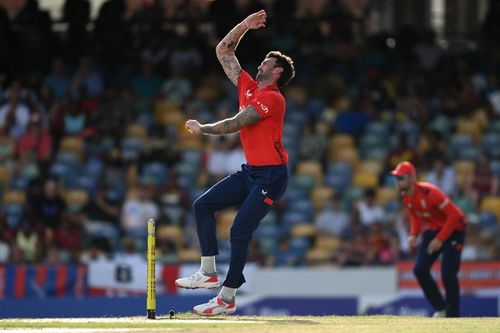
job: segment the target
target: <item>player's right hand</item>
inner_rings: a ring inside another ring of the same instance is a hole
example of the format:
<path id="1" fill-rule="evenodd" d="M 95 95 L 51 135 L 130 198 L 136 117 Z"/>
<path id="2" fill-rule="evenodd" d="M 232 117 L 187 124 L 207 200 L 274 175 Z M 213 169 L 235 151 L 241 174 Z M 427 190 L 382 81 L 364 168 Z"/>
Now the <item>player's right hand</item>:
<path id="1" fill-rule="evenodd" d="M 248 16 L 244 21 L 249 29 L 258 29 L 264 27 L 265 27 L 267 16 L 265 10 L 261 10 Z"/>
<path id="2" fill-rule="evenodd" d="M 408 239 L 408 246 L 411 248 L 415 248 L 417 245 L 417 238 L 414 236 L 409 236 Z"/>
<path id="3" fill-rule="evenodd" d="M 189 119 L 185 124 L 186 129 L 192 134 L 201 134 L 201 127 L 200 123 L 196 120 Z"/>

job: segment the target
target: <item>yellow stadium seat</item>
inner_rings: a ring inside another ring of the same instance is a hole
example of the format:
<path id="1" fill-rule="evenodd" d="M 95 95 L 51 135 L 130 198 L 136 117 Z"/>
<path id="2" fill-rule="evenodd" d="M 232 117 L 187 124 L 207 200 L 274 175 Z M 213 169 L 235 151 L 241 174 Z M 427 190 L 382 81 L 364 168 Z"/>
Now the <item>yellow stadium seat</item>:
<path id="1" fill-rule="evenodd" d="M 471 177 L 475 170 L 475 166 L 473 162 L 471 161 L 461 160 L 463 161 L 457 161 L 453 163 L 453 167 L 456 174 L 457 184 L 461 189 L 464 189 L 466 185 L 467 180 Z"/>
<path id="2" fill-rule="evenodd" d="M 179 106 L 173 103 L 166 101 L 161 101 L 154 104 L 154 120 L 155 124 L 160 125 L 171 125 L 178 126 L 186 120 L 185 116 L 182 112 Z"/>
<path id="3" fill-rule="evenodd" d="M 291 232 L 291 236 L 296 237 L 314 237 L 316 234 L 316 229 L 314 225 L 315 224 L 307 223 L 300 223 L 302 224 L 297 224 L 292 227 Z"/>
<path id="4" fill-rule="evenodd" d="M 0 183 L 2 188 L 5 188 L 7 185 L 10 179 L 10 175 L 11 173 L 8 167 L 6 166 L 0 166 Z"/>
<path id="5" fill-rule="evenodd" d="M 382 171 L 383 169 L 383 165 L 381 161 L 373 160 L 362 160 L 364 161 L 360 161 L 359 165 L 358 165 L 356 170 L 357 172 L 372 173 L 379 175 Z"/>
<path id="6" fill-rule="evenodd" d="M 336 151 L 346 148 L 354 148 L 355 146 L 355 141 L 352 135 L 346 134 L 336 134 L 330 139 L 329 148 L 331 150 L 338 150 Z"/>
<path id="7" fill-rule="evenodd" d="M 217 237 L 220 241 L 221 240 L 227 239 L 230 235 L 230 230 L 235 218 L 237 214 L 237 210 L 235 209 L 227 209 L 222 211 L 216 216 L 217 222 Z"/>
<path id="8" fill-rule="evenodd" d="M 24 204 L 26 201 L 26 196 L 25 192 L 21 191 L 13 190 L 12 191 L 8 191 L 4 193 L 3 198 L 3 204 Z"/>
<path id="9" fill-rule="evenodd" d="M 80 159 L 82 159 L 85 151 L 85 147 L 83 139 L 81 137 L 71 136 L 66 136 L 62 138 L 59 149 L 59 152 L 69 152 L 74 153 L 80 157 Z"/>
<path id="10" fill-rule="evenodd" d="M 288 87 L 285 91 L 286 96 L 288 100 L 292 101 L 300 105 L 303 105 L 307 100 L 307 91 L 303 87 L 295 85 L 293 85 Z"/>
<path id="11" fill-rule="evenodd" d="M 126 177 L 127 186 L 130 188 L 136 185 L 137 184 L 138 176 L 138 168 L 136 164 L 132 164 L 127 168 Z"/>
<path id="12" fill-rule="evenodd" d="M 346 162 L 346 163 L 350 164 L 354 167 L 356 167 L 359 161 L 359 153 L 357 149 L 355 148 L 344 148 L 340 150 L 330 151 L 329 160 L 330 161 Z"/>
<path id="13" fill-rule="evenodd" d="M 473 137 L 475 142 L 479 143 L 481 138 L 482 130 L 483 129 L 481 123 L 474 121 L 474 119 L 467 118 L 463 117 L 459 117 L 457 121 L 457 126 L 456 133 L 463 134 L 469 134 Z"/>
<path id="14" fill-rule="evenodd" d="M 362 172 L 355 172 L 353 180 L 353 184 L 355 187 L 367 189 L 365 188 L 373 188 L 378 186 L 379 180 L 378 174 L 374 173 Z"/>
<path id="15" fill-rule="evenodd" d="M 308 250 L 305 256 L 307 262 L 313 265 L 318 264 L 324 264 L 329 262 L 332 256 L 332 253 L 324 249 L 317 249 L 316 248 Z"/>
<path id="16" fill-rule="evenodd" d="M 316 211 L 319 211 L 323 209 L 326 203 L 328 203 L 332 198 L 334 194 L 334 192 L 333 188 L 326 186 L 318 186 L 313 189 L 313 190 L 311 194 L 311 199 L 315 208 Z"/>
<path id="17" fill-rule="evenodd" d="M 89 199 L 88 193 L 84 190 L 78 189 L 74 189 L 76 190 L 68 190 L 64 191 L 63 196 L 63 197 L 65 201 L 68 206 L 75 205 L 83 206 L 86 205 Z"/>
<path id="18" fill-rule="evenodd" d="M 480 126 L 481 130 L 483 130 L 488 126 L 489 118 L 487 111 L 483 108 L 479 108 L 475 110 L 472 116 L 472 120 Z"/>
<path id="19" fill-rule="evenodd" d="M 319 249 L 326 250 L 332 252 L 337 251 L 340 247 L 342 242 L 341 241 L 338 237 L 329 235 L 321 235 L 316 238 L 314 249 Z"/>
<path id="20" fill-rule="evenodd" d="M 323 172 L 321 164 L 318 161 L 314 160 L 310 160 L 308 161 L 301 161 L 297 166 L 297 175 L 308 175 L 314 177 L 316 184 L 321 184 L 323 181 Z"/>
<path id="21" fill-rule="evenodd" d="M 384 206 L 391 201 L 399 199 L 398 198 L 398 193 L 396 189 L 395 188 L 387 187 L 381 187 L 376 189 L 376 197 L 377 201 L 380 205 Z"/>
<path id="22" fill-rule="evenodd" d="M 163 239 L 167 239 L 173 241 L 176 245 L 177 249 L 178 248 L 182 247 L 183 243 L 183 233 L 181 228 L 177 225 L 171 225 L 159 224 L 161 225 L 157 228 L 156 235 L 157 239 L 161 240 Z"/>
<path id="23" fill-rule="evenodd" d="M 139 124 L 132 124 L 127 127 L 126 132 L 126 137 L 141 139 L 146 139 L 148 136 L 147 132 L 147 128 L 143 125 Z"/>
<path id="24" fill-rule="evenodd" d="M 199 262 L 200 258 L 201 255 L 199 251 L 195 249 L 180 249 L 178 254 L 179 256 L 179 260 L 182 262 Z"/>
<path id="25" fill-rule="evenodd" d="M 220 80 L 212 76 L 207 78 L 195 89 L 195 99 L 203 101 L 212 102 L 216 100 L 220 97 L 221 93 L 221 88 Z"/>
<path id="26" fill-rule="evenodd" d="M 480 205 L 480 210 L 494 213 L 496 215 L 497 221 L 500 221 L 500 197 L 496 196 L 488 196 L 484 198 L 483 198 Z"/>

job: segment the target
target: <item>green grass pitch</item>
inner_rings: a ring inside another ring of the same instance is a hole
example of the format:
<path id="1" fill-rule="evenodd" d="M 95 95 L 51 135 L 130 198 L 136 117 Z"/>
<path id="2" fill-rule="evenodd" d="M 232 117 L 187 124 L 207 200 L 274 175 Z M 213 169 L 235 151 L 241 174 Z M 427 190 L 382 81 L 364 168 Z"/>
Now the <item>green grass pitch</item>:
<path id="1" fill-rule="evenodd" d="M 500 318 L 431 318 L 388 316 L 326 316 L 322 317 L 312 316 L 261 317 L 257 316 L 234 316 L 207 318 L 203 318 L 190 314 L 177 314 L 176 319 L 171 319 L 167 316 L 160 316 L 155 320 L 148 320 L 142 317 L 112 318 L 39 319 L 6 319 L 0 320 L 0 333 L 7 332 L 57 332 L 80 333 L 107 332 L 133 332 L 137 333 L 156 332 L 228 332 L 254 333 L 259 332 L 308 333 L 323 332 L 346 333 L 387 333 L 391 332 L 412 333 L 440 332 L 459 333 L 500 332 Z"/>

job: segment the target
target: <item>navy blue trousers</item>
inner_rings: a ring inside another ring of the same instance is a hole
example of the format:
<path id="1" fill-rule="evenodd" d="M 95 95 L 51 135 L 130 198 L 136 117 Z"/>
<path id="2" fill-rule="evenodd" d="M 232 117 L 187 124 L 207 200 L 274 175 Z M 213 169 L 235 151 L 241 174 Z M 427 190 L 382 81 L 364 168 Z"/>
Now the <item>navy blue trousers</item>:
<path id="1" fill-rule="evenodd" d="M 447 317 L 460 317 L 460 291 L 458 277 L 461 259 L 461 254 L 465 238 L 465 231 L 454 231 L 444 243 L 440 250 L 430 255 L 427 252 L 427 248 L 430 242 L 434 239 L 438 232 L 436 231 L 425 231 L 422 235 L 422 242 L 418 250 L 415 265 L 413 271 L 428 301 L 437 311 L 446 310 Z M 444 298 L 430 272 L 432 266 L 442 252 L 441 269 L 441 276 L 445 289 L 446 297 Z"/>
<path id="2" fill-rule="evenodd" d="M 231 254 L 229 270 L 223 285 L 232 288 L 239 288 L 245 281 L 243 270 L 247 259 L 249 244 L 253 234 L 260 222 L 269 211 L 272 205 L 283 195 L 288 183 L 287 165 L 253 167 L 245 164 L 241 170 L 224 178 L 208 190 L 194 202 L 193 206 L 197 225 L 197 231 L 201 248 L 202 256 L 213 256 L 218 254 L 218 249 L 216 233 L 216 220 L 213 214 L 219 210 L 233 206 L 240 206 L 230 231 Z"/>

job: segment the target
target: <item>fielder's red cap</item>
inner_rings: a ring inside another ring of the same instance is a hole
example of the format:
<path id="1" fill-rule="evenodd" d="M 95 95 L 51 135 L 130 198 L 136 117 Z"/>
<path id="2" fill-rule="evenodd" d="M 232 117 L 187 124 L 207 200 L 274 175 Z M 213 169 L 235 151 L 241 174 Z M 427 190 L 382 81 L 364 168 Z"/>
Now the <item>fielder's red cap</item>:
<path id="1" fill-rule="evenodd" d="M 405 161 L 398 164 L 395 169 L 391 171 L 391 174 L 395 176 L 400 176 L 409 175 L 416 176 L 416 170 L 412 163 L 407 161 Z"/>

